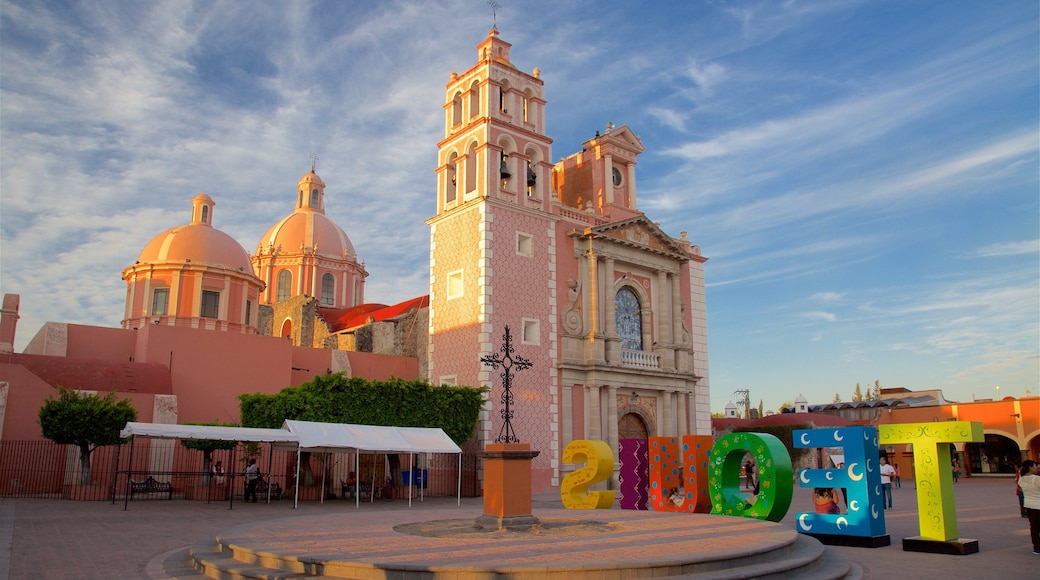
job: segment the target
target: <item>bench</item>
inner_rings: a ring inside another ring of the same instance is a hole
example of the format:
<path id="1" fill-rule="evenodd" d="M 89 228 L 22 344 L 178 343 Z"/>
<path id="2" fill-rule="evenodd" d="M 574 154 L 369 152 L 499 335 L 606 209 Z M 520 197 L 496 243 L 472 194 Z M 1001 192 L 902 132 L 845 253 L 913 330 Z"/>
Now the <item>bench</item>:
<path id="1" fill-rule="evenodd" d="M 138 482 L 130 479 L 130 495 L 131 499 L 135 495 L 157 493 L 167 493 L 167 499 L 172 499 L 172 495 L 173 491 L 171 482 L 160 482 L 149 476 L 146 480 Z"/>

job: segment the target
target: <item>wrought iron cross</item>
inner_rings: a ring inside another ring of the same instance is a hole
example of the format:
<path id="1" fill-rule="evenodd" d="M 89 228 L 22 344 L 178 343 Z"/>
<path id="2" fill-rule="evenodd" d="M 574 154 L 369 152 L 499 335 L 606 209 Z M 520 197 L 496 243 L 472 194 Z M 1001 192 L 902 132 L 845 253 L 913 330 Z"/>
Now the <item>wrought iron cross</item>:
<path id="1" fill-rule="evenodd" d="M 532 362 L 518 355 L 513 356 L 513 349 L 510 330 L 506 325 L 504 332 L 503 343 L 500 349 L 502 356 L 494 355 L 486 355 L 481 357 L 480 361 L 496 370 L 500 365 L 503 369 L 501 376 L 503 380 L 503 393 L 501 399 L 504 408 L 499 412 L 504 422 L 499 434 L 495 441 L 497 443 L 518 443 L 519 441 L 512 428 L 511 421 L 513 414 L 511 407 L 513 400 L 511 389 L 512 374 L 513 370 L 519 371 L 531 368 Z"/>
<path id="2" fill-rule="evenodd" d="M 315 170 L 316 163 L 319 158 L 317 154 L 312 152 L 309 156 L 312 161 L 311 173 L 312 172 L 316 171 Z"/>
<path id="3" fill-rule="evenodd" d="M 495 0 L 488 0 L 487 3 L 493 10 L 493 29 L 497 30 L 497 9 L 502 6 Z"/>

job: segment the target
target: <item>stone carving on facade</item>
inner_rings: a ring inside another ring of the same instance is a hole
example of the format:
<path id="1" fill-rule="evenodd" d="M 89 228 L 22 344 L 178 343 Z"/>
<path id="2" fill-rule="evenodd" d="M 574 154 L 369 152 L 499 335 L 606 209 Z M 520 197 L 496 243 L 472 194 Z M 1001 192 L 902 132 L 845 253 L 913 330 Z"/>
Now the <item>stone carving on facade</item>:
<path id="1" fill-rule="evenodd" d="M 61 323 L 51 323 L 47 325 L 47 344 L 63 345 L 67 345 L 67 337 L 68 329 L 67 324 Z"/>
<path id="2" fill-rule="evenodd" d="M 176 423 L 178 412 L 178 401 L 176 395 L 161 395 L 155 395 L 153 410 L 156 422 L 166 423 L 159 418 L 167 418 L 172 419 L 172 423 Z"/>
<path id="3" fill-rule="evenodd" d="M 582 331 L 582 316 L 580 304 L 581 296 L 581 283 L 579 280 L 569 279 L 567 283 L 569 290 L 569 302 L 564 311 L 563 316 L 563 326 L 566 333 L 573 335 L 579 335 Z"/>

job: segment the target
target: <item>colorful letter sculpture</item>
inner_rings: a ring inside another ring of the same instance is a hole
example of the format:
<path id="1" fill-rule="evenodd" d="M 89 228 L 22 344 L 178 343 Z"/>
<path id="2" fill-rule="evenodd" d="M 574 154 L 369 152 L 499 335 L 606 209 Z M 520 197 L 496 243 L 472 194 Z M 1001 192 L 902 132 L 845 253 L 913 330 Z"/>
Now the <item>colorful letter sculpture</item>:
<path id="1" fill-rule="evenodd" d="M 880 473 L 877 430 L 872 427 L 848 427 L 831 429 L 795 430 L 792 435 L 795 448 L 826 448 L 841 447 L 844 451 L 845 463 L 843 468 L 805 469 L 799 470 L 799 487 L 846 489 L 847 514 L 822 514 L 803 512 L 797 513 L 797 531 L 815 537 L 825 544 L 865 547 L 878 547 L 890 545 L 892 541 L 886 531 Z"/>
<path id="2" fill-rule="evenodd" d="M 564 507 L 568 509 L 608 509 L 612 507 L 615 497 L 615 491 L 587 491 L 590 486 L 609 479 L 612 475 L 614 464 L 613 452 L 606 442 L 599 440 L 574 440 L 565 447 L 562 461 L 566 463 L 584 463 L 586 465 L 567 475 L 561 483 L 561 497 Z"/>
<path id="3" fill-rule="evenodd" d="M 681 445 L 675 437 L 653 437 L 649 439 L 650 450 L 649 461 L 650 504 L 655 511 L 710 513 L 711 507 L 708 485 L 708 460 L 710 453 L 712 437 L 688 435 L 683 437 Z M 670 499 L 672 489 L 682 490 L 681 500 L 678 504 Z M 684 472 L 682 465 L 688 466 Z"/>
<path id="4" fill-rule="evenodd" d="M 710 462 L 710 473 L 711 497 L 713 506 L 712 513 L 717 514 L 739 516 L 778 522 L 785 516 L 790 506 L 793 493 L 793 471 L 790 457 L 783 443 L 775 436 L 767 434 L 738 432 L 723 436 L 715 445 Z M 740 464 L 746 452 L 752 453 L 758 467 L 758 479 L 760 483 L 760 492 L 751 504 L 740 488 Z"/>
<path id="5" fill-rule="evenodd" d="M 619 485 L 620 497 L 619 504 L 622 509 L 635 510 L 649 510 L 649 484 L 648 443 L 646 438 L 628 438 L 619 440 L 619 450 L 618 454 L 619 468 Z"/>
<path id="6" fill-rule="evenodd" d="M 984 442 L 983 424 L 978 422 L 957 421 L 880 425 L 879 430 L 880 445 L 913 444 L 920 536 L 903 539 L 903 551 L 912 551 L 953 554 L 967 554 L 979 552 L 978 541 L 958 539 L 949 442 Z"/>

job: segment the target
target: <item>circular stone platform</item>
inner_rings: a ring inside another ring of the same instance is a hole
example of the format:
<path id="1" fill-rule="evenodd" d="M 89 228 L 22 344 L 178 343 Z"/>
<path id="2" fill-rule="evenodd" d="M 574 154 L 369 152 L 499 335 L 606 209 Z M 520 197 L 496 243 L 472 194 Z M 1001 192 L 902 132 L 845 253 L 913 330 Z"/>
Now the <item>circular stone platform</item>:
<path id="1" fill-rule="evenodd" d="M 579 511 L 559 509 L 534 510 L 541 523 L 528 533 L 511 531 L 482 532 L 469 526 L 480 515 L 465 507 L 451 510 L 377 511 L 286 518 L 227 529 L 213 541 L 194 546 L 190 552 L 196 568 L 213 577 L 277 572 L 340 578 L 419 578 L 448 577 L 463 578 L 558 577 L 577 578 L 686 576 L 706 573 L 714 578 L 810 575 L 815 578 L 855 577 L 855 567 L 837 552 L 783 525 L 746 518 L 620 510 Z"/>

